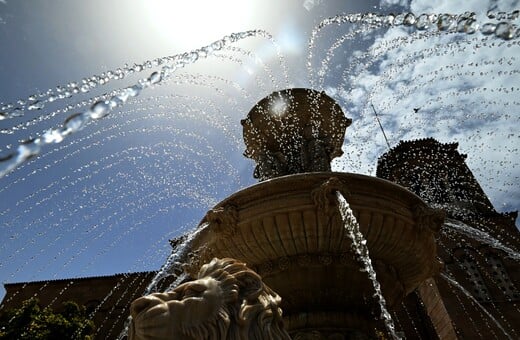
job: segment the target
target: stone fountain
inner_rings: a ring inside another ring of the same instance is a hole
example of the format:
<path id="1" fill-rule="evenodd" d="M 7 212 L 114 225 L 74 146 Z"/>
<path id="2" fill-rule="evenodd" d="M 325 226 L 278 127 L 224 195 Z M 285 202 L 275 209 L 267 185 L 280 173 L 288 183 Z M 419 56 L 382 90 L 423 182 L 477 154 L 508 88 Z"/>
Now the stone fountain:
<path id="1" fill-rule="evenodd" d="M 340 193 L 348 202 L 369 250 L 371 261 L 387 305 L 390 309 L 400 303 L 404 297 L 440 271 L 441 265 L 437 259 L 435 236 L 443 221 L 443 214 L 429 207 L 417 196 L 399 185 L 377 178 L 358 174 L 331 172 L 330 161 L 340 155 L 346 129 L 351 123 L 337 103 L 323 92 L 298 88 L 275 92 L 257 103 L 242 122 L 246 147 L 245 155 L 257 163 L 254 176 L 262 182 L 235 193 L 218 204 L 205 215 L 189 244 L 189 255 L 183 264 L 190 278 L 172 291 L 143 297 L 133 302 L 130 337 L 136 339 L 153 338 L 150 329 L 158 329 L 163 338 L 198 339 L 203 333 L 206 338 L 253 339 L 251 328 L 265 327 L 258 320 L 267 318 L 272 321 L 270 328 L 279 330 L 278 336 L 261 334 L 259 338 L 285 339 L 289 336 L 294 339 L 369 339 L 389 336 L 381 319 L 381 307 L 366 269 L 357 256 L 339 209 L 335 194 Z M 232 296 L 240 296 L 234 309 L 240 309 L 237 318 L 223 317 L 225 324 L 247 324 L 249 330 L 212 332 L 206 329 L 206 333 L 183 332 L 194 324 L 216 323 L 206 315 L 209 309 L 219 310 L 214 295 L 230 295 L 229 291 L 215 284 L 215 280 L 225 281 L 222 275 L 238 277 Z M 259 304 L 265 308 L 263 314 L 246 314 L 241 311 L 254 310 Z M 242 293 L 255 287 L 257 294 Z"/>

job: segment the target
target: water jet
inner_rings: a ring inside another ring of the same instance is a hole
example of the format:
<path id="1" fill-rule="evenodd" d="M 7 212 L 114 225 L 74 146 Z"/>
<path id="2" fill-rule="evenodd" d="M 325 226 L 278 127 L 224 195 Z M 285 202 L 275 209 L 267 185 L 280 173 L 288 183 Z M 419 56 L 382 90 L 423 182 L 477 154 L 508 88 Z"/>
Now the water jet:
<path id="1" fill-rule="evenodd" d="M 375 15 L 371 13 L 334 16 L 317 26 L 309 43 L 309 81 L 288 79 L 282 58 L 270 59 L 247 44 L 252 40 L 273 41 L 267 32 L 250 31 L 245 41 L 224 41 L 172 57 L 159 58 L 120 67 L 0 106 L 1 132 L 7 140 L 0 158 L 3 185 L 0 192 L 6 199 L 0 215 L 9 240 L 0 246 L 3 255 L 1 266 L 10 281 L 25 281 L 6 285 L 8 293 L 0 310 L 38 293 L 45 305 L 57 306 L 67 295 L 88 306 L 97 323 L 99 337 L 112 338 L 119 333 L 130 301 L 143 293 L 170 291 L 196 275 L 204 248 L 197 252 L 188 251 L 190 242 L 171 242 L 175 249 L 154 281 L 155 273 L 63 280 L 58 278 L 112 274 L 116 271 L 135 271 L 159 268 L 170 251 L 167 240 L 193 228 L 209 208 L 205 221 L 213 221 L 212 234 L 228 233 L 224 225 L 233 224 L 248 207 L 230 208 L 219 203 L 250 186 L 252 167 L 240 155 L 240 121 L 261 96 L 284 87 L 311 87 L 317 90 L 295 89 L 276 91 L 243 122 L 253 132 L 253 122 L 266 111 L 272 117 L 261 128 L 248 139 L 251 159 L 258 162 L 255 172 L 263 189 L 287 177 L 326 174 L 312 186 L 314 211 L 329 211 L 327 216 L 315 217 L 317 226 L 350 221 L 341 239 L 353 269 L 363 270 L 352 282 L 365 285 L 363 306 L 369 306 L 358 320 L 351 320 L 367 336 L 375 328 L 391 335 L 378 300 L 371 270 L 367 269 L 361 254 L 378 255 L 378 248 L 351 250 L 357 224 L 373 240 L 383 233 L 375 227 L 379 218 L 358 212 L 367 207 L 355 200 L 374 193 L 347 189 L 356 180 L 340 175 L 337 170 L 375 175 L 375 161 L 386 149 L 369 104 L 374 103 L 395 152 L 384 159 L 376 175 L 407 188 L 432 207 L 444 209 L 449 217 L 436 234 L 437 253 L 444 262 L 446 277 L 456 279 L 474 299 L 438 275 L 427 279 L 404 297 L 405 288 L 384 283 L 397 275 L 395 268 L 372 262 L 376 279 L 383 281 L 382 296 L 399 335 L 415 338 L 441 337 L 490 338 L 516 337 L 518 285 L 518 232 L 514 227 L 515 213 L 497 213 L 490 202 L 510 202 L 500 210 L 515 208 L 515 133 L 516 53 L 519 38 L 513 35 L 517 13 L 489 15 L 476 30 L 474 14 L 448 15 Z M 286 256 L 275 262 L 270 256 L 278 257 L 266 234 L 252 235 L 261 245 L 250 256 L 262 255 L 270 260 L 252 268 L 279 280 L 274 272 L 300 261 L 310 272 L 320 265 L 341 274 L 343 262 L 330 254 L 315 258 Z M 468 164 L 486 191 L 494 188 L 489 200 L 471 178 L 471 171 L 459 166 L 465 162 L 457 155 L 456 146 L 416 139 L 431 136 L 440 141 L 458 140 L 461 150 L 469 151 Z M 323 247 L 321 235 L 301 222 L 304 231 L 317 242 L 281 243 L 285 254 L 299 247 L 314 254 Z M 299 337 L 317 337 L 319 330 L 305 329 L 304 316 L 287 321 L 288 326 L 301 330 Z M 343 108 L 354 121 L 342 146 L 344 134 L 327 127 L 329 120 L 337 126 L 350 125 L 337 108 Z M 357 45 L 348 43 L 365 36 L 376 39 L 368 50 L 344 53 Z M 288 111 L 301 103 L 308 108 L 294 126 L 290 127 Z M 283 205 L 289 212 L 288 224 L 310 215 Z M 200 73 L 192 68 L 213 59 L 219 67 Z M 340 334 L 322 329 L 333 312 L 324 311 L 321 332 L 334 337 Z M 191 241 L 209 233 L 203 221 Z M 351 209 L 338 209 L 338 190 Z M 262 231 L 272 221 L 253 216 Z M 247 83 L 230 75 L 247 70 Z M 397 141 L 415 139 L 414 145 L 395 146 Z M 290 60 L 289 72 L 305 75 Z M 184 263 L 193 263 L 187 274 L 179 276 Z M 305 188 L 310 179 L 290 183 Z M 234 72 L 217 74 L 232 63 Z M 81 118 L 89 117 L 88 127 L 82 130 Z M 339 297 L 355 307 L 355 298 Z M 312 293 L 293 292 L 308 300 Z M 326 35 L 335 32 L 329 49 Z M 383 208 L 396 200 L 381 199 Z M 193 94 L 183 90 L 189 86 L 197 87 Z M 89 282 L 97 289 L 85 294 Z M 223 242 L 235 242 L 233 232 Z M 397 242 L 389 259 L 401 248 Z M 332 97 L 340 106 L 326 103 Z M 247 247 L 231 251 L 248 253 Z M 497 200 L 497 191 L 508 193 Z M 371 185 L 383 185 L 372 177 Z M 401 235 L 387 235 L 389 241 Z M 278 138 L 268 137 L 276 130 Z"/>

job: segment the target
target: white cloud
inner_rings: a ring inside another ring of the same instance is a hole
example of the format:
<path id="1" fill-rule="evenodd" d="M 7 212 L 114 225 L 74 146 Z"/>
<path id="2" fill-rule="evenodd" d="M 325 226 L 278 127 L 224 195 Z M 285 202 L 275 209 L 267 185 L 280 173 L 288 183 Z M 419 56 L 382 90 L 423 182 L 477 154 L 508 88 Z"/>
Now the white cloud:
<path id="1" fill-rule="evenodd" d="M 375 63 L 359 70 L 353 76 L 339 84 L 339 88 L 352 86 L 353 90 L 343 93 L 344 101 L 350 105 L 350 116 L 355 116 L 353 124 L 347 131 L 347 141 L 344 147 L 346 156 L 334 163 L 337 170 L 357 171 L 374 174 L 376 165 L 374 160 L 388 149 L 371 108 L 372 102 L 376 108 L 391 144 L 396 145 L 399 140 L 433 137 L 442 142 L 459 142 L 459 152 L 468 154 L 468 164 L 497 208 L 519 209 L 518 197 L 520 173 L 519 154 L 519 134 L 515 129 L 519 124 L 518 112 L 520 85 L 518 74 L 519 41 L 505 41 L 492 37 L 486 37 L 480 34 L 466 35 L 452 33 L 410 32 L 403 28 L 393 28 L 387 32 L 370 47 Z M 466 11 L 479 11 L 478 17 L 486 19 L 487 9 L 511 11 L 518 1 L 507 1 L 499 2 L 478 0 L 461 3 L 447 0 L 436 2 L 434 7 L 429 1 L 412 1 L 411 6 L 414 12 L 458 13 Z"/>

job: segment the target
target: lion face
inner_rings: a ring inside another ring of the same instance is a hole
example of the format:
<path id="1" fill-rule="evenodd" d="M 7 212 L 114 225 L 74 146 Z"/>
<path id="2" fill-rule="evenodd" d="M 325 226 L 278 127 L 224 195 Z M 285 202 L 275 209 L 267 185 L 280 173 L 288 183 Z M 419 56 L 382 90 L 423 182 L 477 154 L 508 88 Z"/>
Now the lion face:
<path id="1" fill-rule="evenodd" d="M 132 328 L 134 339 L 170 339 L 174 337 L 181 340 L 196 339 L 185 333 L 191 328 L 199 326 L 201 322 L 205 322 L 216 319 L 219 310 L 223 304 L 222 297 L 222 292 L 218 281 L 210 277 L 206 277 L 197 280 L 185 283 L 175 288 L 173 291 L 165 293 L 157 293 L 139 298 L 132 303 L 131 308 L 131 313 L 133 321 Z"/>
<path id="2" fill-rule="evenodd" d="M 260 277 L 243 263 L 233 259 L 215 259 L 200 268 L 197 280 L 184 283 L 170 292 L 153 294 L 139 298 L 133 302 L 130 309 L 132 318 L 129 333 L 129 340 L 160 340 L 164 339 L 187 340 L 199 340 L 203 339 L 222 340 L 272 339 L 289 340 L 290 338 L 283 328 L 282 315 L 279 305 L 281 301 L 280 297 L 262 282 Z"/>

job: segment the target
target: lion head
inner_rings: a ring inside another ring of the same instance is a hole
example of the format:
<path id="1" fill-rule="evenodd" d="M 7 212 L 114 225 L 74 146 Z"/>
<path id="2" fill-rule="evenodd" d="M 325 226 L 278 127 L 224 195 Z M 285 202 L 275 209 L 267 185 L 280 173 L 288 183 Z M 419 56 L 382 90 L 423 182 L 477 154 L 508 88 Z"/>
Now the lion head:
<path id="1" fill-rule="evenodd" d="M 130 340 L 160 339 L 199 340 L 203 339 L 236 340 L 291 339 L 283 327 L 282 312 L 279 306 L 281 299 L 278 295 L 262 282 L 261 277 L 243 263 L 230 258 L 216 259 L 201 267 L 196 280 L 182 284 L 170 292 L 153 294 L 139 298 L 133 302 L 130 309 L 132 318 L 129 333 Z"/>

